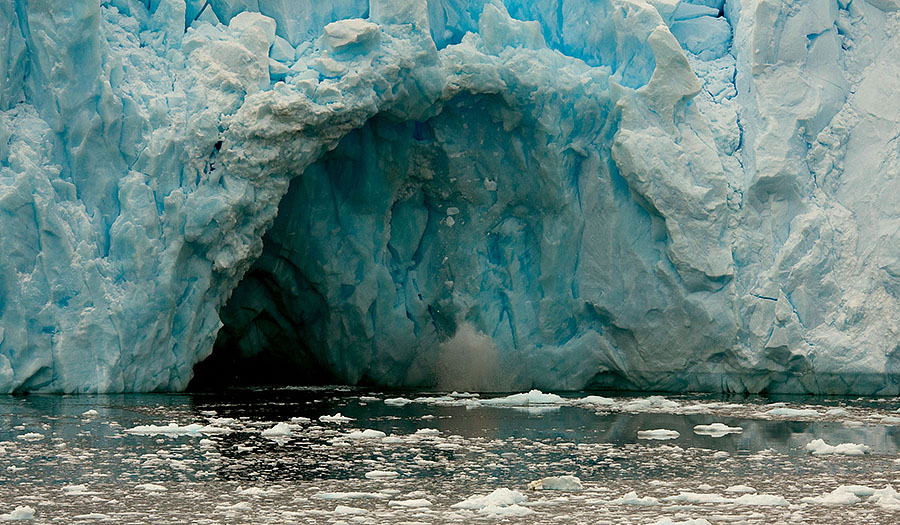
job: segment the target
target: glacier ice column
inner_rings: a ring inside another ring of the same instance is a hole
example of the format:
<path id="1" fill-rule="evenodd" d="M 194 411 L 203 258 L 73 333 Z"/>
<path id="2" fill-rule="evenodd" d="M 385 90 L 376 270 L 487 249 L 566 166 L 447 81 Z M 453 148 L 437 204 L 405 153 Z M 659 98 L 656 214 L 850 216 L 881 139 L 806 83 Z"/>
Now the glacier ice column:
<path id="1" fill-rule="evenodd" d="M 87 1 L 15 0 L 0 10 L 0 261 L 0 391 L 138 391 L 183 389 L 219 337 L 216 354 L 252 356 L 276 349 L 297 365 L 321 367 L 340 381 L 514 389 L 607 386 L 645 389 L 895 394 L 900 314 L 897 199 L 900 73 L 897 5 L 887 2 L 803 0 L 788 11 L 768 0 L 399 1 L 295 2 L 272 0 L 121 0 Z"/>

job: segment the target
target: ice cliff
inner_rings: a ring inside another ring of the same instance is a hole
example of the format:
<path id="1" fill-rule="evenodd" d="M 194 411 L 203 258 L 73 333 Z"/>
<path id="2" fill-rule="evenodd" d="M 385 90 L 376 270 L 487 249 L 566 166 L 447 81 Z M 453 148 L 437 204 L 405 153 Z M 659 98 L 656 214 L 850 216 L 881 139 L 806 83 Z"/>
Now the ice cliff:
<path id="1" fill-rule="evenodd" d="M 486 389 L 615 387 L 640 389 L 888 394 L 900 393 L 900 6 L 896 0 L 452 0 L 71 0 L 9 0 L 0 4 L 0 390 L 70 392 L 176 390 L 186 387 L 195 365 L 213 352 L 220 361 L 294 363 L 286 375 L 331 377 L 339 381 Z"/>

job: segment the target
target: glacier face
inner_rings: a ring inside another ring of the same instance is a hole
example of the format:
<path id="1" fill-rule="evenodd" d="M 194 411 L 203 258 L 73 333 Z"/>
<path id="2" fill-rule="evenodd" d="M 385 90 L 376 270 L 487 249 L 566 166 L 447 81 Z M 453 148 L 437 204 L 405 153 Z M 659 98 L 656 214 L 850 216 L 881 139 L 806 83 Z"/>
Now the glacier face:
<path id="1" fill-rule="evenodd" d="M 276 351 L 301 374 L 329 374 L 342 381 L 480 389 L 617 387 L 638 389 L 897 394 L 900 317 L 900 6 L 893 0 L 720 1 L 716 0 L 383 0 L 332 2 L 265 0 L 116 0 L 15 0 L 0 9 L 0 246 L 0 391 L 138 391 L 182 389 L 219 338 L 213 359 L 250 359 Z"/>

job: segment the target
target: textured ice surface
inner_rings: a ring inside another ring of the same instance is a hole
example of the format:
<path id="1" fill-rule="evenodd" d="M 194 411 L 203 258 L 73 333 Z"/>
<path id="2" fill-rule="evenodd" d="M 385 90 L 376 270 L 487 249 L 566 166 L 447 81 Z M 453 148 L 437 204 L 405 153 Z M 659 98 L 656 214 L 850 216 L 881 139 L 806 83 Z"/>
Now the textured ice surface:
<path id="1" fill-rule="evenodd" d="M 650 389 L 896 394 L 900 321 L 900 154 L 900 23 L 894 2 L 800 0 L 787 9 L 767 0 L 456 1 L 108 0 L 17 0 L 0 4 L 0 293 L 0 391 L 74 391 L 181 390 L 220 337 L 216 355 L 296 365 L 271 372 L 299 380 L 329 376 L 341 381 L 472 389 L 573 389 L 604 386 Z"/>

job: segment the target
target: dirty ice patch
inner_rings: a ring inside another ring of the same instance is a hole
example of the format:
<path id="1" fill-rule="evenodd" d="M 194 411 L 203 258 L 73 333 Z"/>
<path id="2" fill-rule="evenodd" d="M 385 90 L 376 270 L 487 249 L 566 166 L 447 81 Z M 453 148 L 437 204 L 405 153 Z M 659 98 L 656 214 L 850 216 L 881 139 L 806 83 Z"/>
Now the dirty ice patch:
<path id="1" fill-rule="evenodd" d="M 870 452 L 870 447 L 864 444 L 844 443 L 832 446 L 828 444 L 822 439 L 817 439 L 806 444 L 806 450 L 814 455 L 837 455 L 860 456 Z"/>

